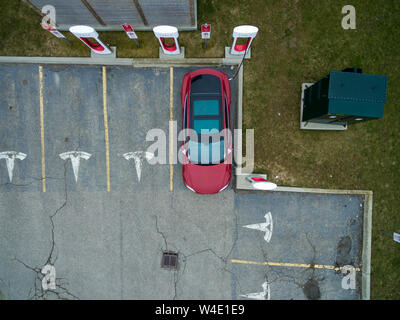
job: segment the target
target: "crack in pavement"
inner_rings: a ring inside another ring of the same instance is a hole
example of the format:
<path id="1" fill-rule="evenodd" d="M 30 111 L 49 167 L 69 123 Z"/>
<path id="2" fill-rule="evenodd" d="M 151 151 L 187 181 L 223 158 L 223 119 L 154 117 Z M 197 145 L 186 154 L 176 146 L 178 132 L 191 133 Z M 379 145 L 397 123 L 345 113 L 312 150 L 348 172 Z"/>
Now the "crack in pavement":
<path id="1" fill-rule="evenodd" d="M 33 288 L 31 288 L 28 295 L 28 299 L 35 300 L 46 300 L 52 298 L 51 293 L 55 297 L 61 300 L 65 300 L 71 298 L 78 300 L 80 299 L 77 296 L 71 293 L 67 288 L 68 284 L 69 284 L 67 280 L 59 277 L 55 279 L 56 289 L 50 289 L 44 290 L 42 286 L 42 282 L 45 276 L 41 273 L 41 269 L 36 267 L 32 267 L 27 264 L 21 260 L 14 258 L 14 260 L 20 263 L 24 266 L 32 271 L 36 274 L 34 281 Z"/>
<path id="2" fill-rule="evenodd" d="M 319 283 L 325 280 L 324 276 L 319 278 L 315 276 L 316 267 L 315 269 L 316 248 L 309 238 L 308 232 L 304 234 L 313 252 L 313 255 L 310 262 L 308 264 L 311 266 L 299 272 L 299 276 L 294 276 L 283 271 L 284 269 L 273 268 L 272 266 L 265 265 L 266 269 L 264 275 L 265 278 L 268 283 L 269 284 L 280 281 L 285 281 L 289 283 L 292 283 L 302 290 L 305 296 L 309 299 L 320 299 Z M 260 237 L 259 245 L 262 252 L 264 261 L 268 261 L 268 254 L 265 249 L 262 245 L 261 236 Z M 274 274 L 276 278 L 270 279 L 269 274 Z M 315 292 L 314 288 L 318 288 L 318 292 L 309 294 L 311 291 Z M 312 271 L 311 275 L 308 275 L 309 271 Z M 298 278 L 303 278 L 300 282 Z M 306 279 L 308 280 L 304 280 L 304 276 Z"/>
<path id="3" fill-rule="evenodd" d="M 158 234 L 161 235 L 164 241 L 165 246 L 165 251 L 168 251 L 168 244 L 165 236 L 160 230 L 158 226 L 158 217 L 159 216 L 155 215 L 156 229 Z M 164 250 L 162 249 L 161 249 L 162 253 Z"/>
<path id="4" fill-rule="evenodd" d="M 222 263 L 223 267 L 221 268 L 217 267 L 217 269 L 227 272 L 234 278 L 234 281 L 238 281 L 235 273 L 231 270 L 227 266 L 230 260 L 229 258 L 231 255 L 236 244 L 238 237 L 237 232 L 233 232 L 234 236 L 231 247 L 230 248 L 226 255 L 219 255 L 214 249 L 210 248 L 205 248 L 189 254 L 186 254 L 180 250 L 177 250 L 178 256 L 183 258 L 179 259 L 181 263 L 178 262 L 178 270 L 173 270 L 173 286 L 174 294 L 172 299 L 175 300 L 178 298 L 178 284 L 181 279 L 185 273 L 188 261 L 193 257 L 197 255 L 207 253 L 211 253 L 215 257 Z M 158 217 L 154 215 L 156 223 L 156 231 L 162 238 L 164 243 L 165 249 L 161 248 L 161 251 L 168 251 L 168 243 L 166 235 L 160 230 L 158 223 Z M 235 215 L 234 220 L 235 221 L 234 225 L 235 231 L 237 231 L 238 225 L 238 216 L 236 210 L 233 210 Z"/>
<path id="5" fill-rule="evenodd" d="M 168 251 L 168 244 L 167 239 L 164 233 L 159 229 L 158 222 L 158 216 L 156 215 L 154 215 L 156 227 L 156 231 L 163 239 L 165 247 L 165 249 L 161 248 L 161 253 Z M 179 281 L 178 272 L 179 274 L 179 260 L 178 263 L 178 270 L 169 270 L 173 272 L 173 282 L 174 294 L 172 299 L 175 300 L 176 300 L 177 296 L 177 284 Z M 183 271 L 184 272 L 186 265 L 185 263 Z M 179 251 L 178 253 L 178 258 L 179 256 Z"/>
<path id="6" fill-rule="evenodd" d="M 29 177 L 26 178 L 34 181 L 32 181 L 22 184 L 10 182 L 7 182 L 0 184 L 0 188 L 5 187 L 8 185 L 16 187 L 26 187 L 34 184 L 35 182 L 40 181 L 47 179 L 60 180 L 64 180 L 64 178 L 62 177 L 54 177 L 46 176 L 45 178 Z"/>
<path id="7" fill-rule="evenodd" d="M 163 239 L 165 247 L 165 250 L 162 247 L 161 249 L 161 253 L 165 252 L 164 251 L 168 251 L 168 244 L 167 239 L 163 232 L 161 231 L 160 230 L 158 224 L 158 217 L 159 216 L 155 215 L 156 231 Z M 173 282 L 174 294 L 172 299 L 175 300 L 176 300 L 177 296 L 177 283 L 178 283 L 180 278 L 178 277 L 179 269 L 179 260 L 178 262 L 178 269 L 176 270 L 171 270 L 169 271 L 173 271 Z M 186 262 L 184 265 L 183 271 L 183 273 L 186 267 Z M 181 252 L 178 252 L 178 258 L 180 253 Z"/>
<path id="8" fill-rule="evenodd" d="M 75 299 L 79 299 L 76 295 L 72 294 L 67 288 L 69 284 L 65 278 L 56 277 L 55 280 L 56 289 L 52 289 L 48 288 L 47 290 L 43 289 L 42 282 L 46 275 L 42 275 L 41 268 L 35 267 L 30 266 L 18 258 L 14 257 L 13 261 L 14 260 L 20 263 L 27 268 L 32 271 L 36 274 L 34 281 L 33 288 L 30 289 L 29 294 L 29 298 L 34 300 L 43 299 L 48 299 L 52 297 L 63 300 L 72 298 Z M 55 258 L 53 256 L 56 248 L 55 235 L 55 225 L 54 220 L 57 215 L 60 211 L 66 207 L 68 201 L 67 184 L 66 174 L 67 172 L 67 165 L 68 164 L 64 163 L 64 201 L 61 206 L 57 208 L 53 214 L 49 216 L 51 225 L 51 246 L 49 254 L 44 265 L 50 265 L 54 266 L 56 262 L 58 257 L 58 252 Z"/>
<path id="9" fill-rule="evenodd" d="M 67 205 L 68 200 L 67 185 L 66 178 L 67 166 L 65 162 L 64 165 L 64 201 L 62 205 L 51 215 L 50 214 L 50 219 L 52 227 L 51 232 L 52 244 L 49 256 L 48 257 L 46 264 L 50 264 L 54 265 L 57 259 L 56 258 L 53 262 L 51 261 L 54 250 L 56 245 L 55 242 L 55 233 L 54 231 L 55 227 L 54 220 L 53 220 L 60 211 Z"/>

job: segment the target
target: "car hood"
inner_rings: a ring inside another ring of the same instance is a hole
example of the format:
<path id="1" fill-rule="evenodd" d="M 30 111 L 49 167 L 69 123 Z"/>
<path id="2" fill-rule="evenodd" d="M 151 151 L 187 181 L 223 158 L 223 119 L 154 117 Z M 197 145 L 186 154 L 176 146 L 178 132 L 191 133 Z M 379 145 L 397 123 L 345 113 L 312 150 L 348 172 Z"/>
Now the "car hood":
<path id="1" fill-rule="evenodd" d="M 210 194 L 217 193 L 230 182 L 232 174 L 232 165 L 230 164 L 223 163 L 215 165 L 207 165 L 209 166 L 190 164 L 192 163 L 188 163 L 183 166 L 183 179 L 187 186 L 191 188 L 196 192 L 202 194 Z"/>

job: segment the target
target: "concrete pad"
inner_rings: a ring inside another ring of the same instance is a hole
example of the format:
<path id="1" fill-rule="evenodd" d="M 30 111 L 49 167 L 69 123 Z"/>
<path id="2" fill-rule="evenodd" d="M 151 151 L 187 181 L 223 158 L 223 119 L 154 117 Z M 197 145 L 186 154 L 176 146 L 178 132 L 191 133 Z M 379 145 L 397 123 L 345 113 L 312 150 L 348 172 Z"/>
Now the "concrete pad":
<path id="1" fill-rule="evenodd" d="M 300 129 L 309 130 L 338 130 L 340 131 L 347 130 L 347 124 L 345 125 L 338 125 L 328 124 L 316 123 L 308 121 L 302 121 L 303 117 L 304 99 L 304 97 L 305 91 L 308 87 L 313 85 L 313 83 L 303 83 L 302 86 L 301 100 L 300 109 Z"/>
<path id="2" fill-rule="evenodd" d="M 243 59 L 243 55 L 235 55 L 231 54 L 231 47 L 225 47 L 225 58 L 228 59 L 235 59 L 239 60 L 239 62 Z M 250 59 L 251 57 L 251 47 L 249 47 L 245 57 L 245 59 Z"/>
<path id="3" fill-rule="evenodd" d="M 159 58 L 162 59 L 170 60 L 171 59 L 184 59 L 185 57 L 185 47 L 180 47 L 180 53 L 178 54 L 165 54 L 161 47 L 159 47 Z"/>
<path id="4" fill-rule="evenodd" d="M 96 53 L 91 50 L 91 58 L 96 59 L 116 59 L 116 54 L 117 48 L 114 46 L 110 46 L 110 48 L 112 52 L 111 54 L 103 55 L 105 54 L 100 54 Z"/>
<path id="5" fill-rule="evenodd" d="M 253 174 L 237 174 L 236 177 L 236 188 L 242 190 L 250 190 L 255 191 L 255 190 L 252 186 L 251 182 L 249 182 L 246 178 L 250 176 L 264 178 L 262 179 L 267 179 L 267 175 L 265 174 L 257 174 L 251 173 Z"/>

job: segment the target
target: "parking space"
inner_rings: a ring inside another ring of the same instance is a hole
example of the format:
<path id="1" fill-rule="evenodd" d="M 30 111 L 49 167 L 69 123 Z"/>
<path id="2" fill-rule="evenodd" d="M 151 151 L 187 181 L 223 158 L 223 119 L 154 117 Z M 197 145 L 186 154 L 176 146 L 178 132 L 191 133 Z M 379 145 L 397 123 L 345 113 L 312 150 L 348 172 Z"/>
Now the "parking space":
<path id="1" fill-rule="evenodd" d="M 3 185 L 0 192 L 11 191 L 41 190 L 40 180 L 33 180 L 41 172 L 40 157 L 41 152 L 40 143 L 39 108 L 38 109 L 39 93 L 38 66 L 30 65 L 24 65 L 16 67 L 11 65 L 0 65 L 0 71 L 1 75 L 0 80 L 0 108 L 1 112 L 0 121 L 1 134 L 0 145 L 0 152 L 15 152 L 27 155 L 23 160 L 16 158 L 9 154 L 5 154 L 1 155 L 0 164 L 0 180 Z M 10 159 L 7 164 L 6 158 Z"/>
<path id="2" fill-rule="evenodd" d="M 180 87 L 184 74 L 200 67 L 150 67 L 146 68 L 60 65 L 0 65 L 0 152 L 8 152 L 0 161 L 0 221 L 0 240 L 7 245 L 0 246 L 0 293 L 10 299 L 33 297 L 32 287 L 40 287 L 38 270 L 48 263 L 54 264 L 65 298 L 100 299 L 244 299 L 250 293 L 260 293 L 267 282 L 271 299 L 302 299 L 306 298 L 337 299 L 360 299 L 359 284 L 356 290 L 342 290 L 340 267 L 345 265 L 362 266 L 362 196 L 277 193 L 237 193 L 231 188 L 217 195 L 200 196 L 186 189 L 182 181 L 180 164 L 173 164 L 169 161 L 178 148 L 174 135 L 174 120 L 178 133 L 181 127 Z M 178 271 L 169 271 L 159 267 L 163 250 L 177 251 L 179 255 Z M 160 150 L 149 152 L 149 146 L 163 138 L 167 144 L 164 164 L 150 164 L 147 160 L 160 156 Z M 236 79 L 232 81 L 232 125 L 236 122 L 238 84 Z M 229 65 L 218 68 L 231 76 L 234 71 Z"/>
<path id="3" fill-rule="evenodd" d="M 271 299 L 306 299 L 311 297 L 325 299 L 361 299 L 361 265 L 364 198 L 359 195 L 321 194 L 276 192 L 270 193 L 239 192 L 235 197 L 235 205 L 238 215 L 236 242 L 232 257 L 233 271 L 241 286 L 234 286 L 235 296 L 239 297 L 247 292 L 262 291 L 261 284 L 268 281 Z M 352 266 L 357 270 L 355 279 L 357 284 L 355 289 L 351 290 L 342 287 L 343 274 L 340 269 L 346 266 Z"/>
<path id="4" fill-rule="evenodd" d="M 76 67 L 64 66 L 45 66 L 43 70 L 44 120 L 44 142 L 46 171 L 46 188 L 48 192 L 64 191 L 66 185 L 68 190 L 106 190 L 106 176 L 103 110 L 102 83 L 102 68 L 80 66 Z M 76 152 L 85 152 L 90 156 L 86 159 Z"/>
<path id="5" fill-rule="evenodd" d="M 112 190 L 129 191 L 137 192 L 141 189 L 153 188 L 157 191 L 167 191 L 169 182 L 169 168 L 167 164 L 161 165 L 150 165 L 146 159 L 159 154 L 150 154 L 146 156 L 146 152 L 149 146 L 156 141 L 146 141 L 147 133 L 153 129 L 157 129 L 166 134 L 165 138 L 168 139 L 169 117 L 169 95 L 170 87 L 169 80 L 171 71 L 167 68 L 150 68 L 136 69 L 119 67 L 121 68 L 107 68 L 107 99 L 109 122 L 110 168 L 111 184 Z M 140 163 L 140 167 L 136 168 L 135 163 Z"/>
<path id="6" fill-rule="evenodd" d="M 182 127 L 182 114 L 180 100 L 180 92 L 181 88 L 182 80 L 184 76 L 187 72 L 192 72 L 200 67 L 193 66 L 192 67 L 178 68 L 173 68 L 173 94 L 172 98 L 173 104 L 172 115 L 172 119 L 177 122 L 178 134 Z M 232 95 L 231 108 L 231 123 L 232 129 L 236 129 L 237 113 L 237 104 L 238 82 L 237 78 L 230 82 Z M 187 190 L 183 183 L 182 177 L 181 166 L 179 165 L 172 168 L 173 172 L 173 182 L 170 189 L 181 191 L 185 191 Z M 235 70 L 230 66 L 223 66 L 217 69 L 226 73 L 231 78 L 234 74 Z M 232 189 L 232 186 L 228 187 Z"/>

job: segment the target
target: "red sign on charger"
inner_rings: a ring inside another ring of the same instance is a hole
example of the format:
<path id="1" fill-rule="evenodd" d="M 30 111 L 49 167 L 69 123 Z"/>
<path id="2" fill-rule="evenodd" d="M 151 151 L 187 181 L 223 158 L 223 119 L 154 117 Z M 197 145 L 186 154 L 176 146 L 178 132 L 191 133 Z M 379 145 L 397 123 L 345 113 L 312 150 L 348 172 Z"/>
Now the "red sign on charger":
<path id="1" fill-rule="evenodd" d="M 43 23 L 41 23 L 42 28 L 49 31 L 50 32 L 55 36 L 58 38 L 65 38 L 65 36 L 56 29 L 56 28 L 49 24 Z"/>
<path id="2" fill-rule="evenodd" d="M 124 29 L 126 33 L 130 39 L 136 39 L 138 38 L 131 25 L 129 24 L 123 24 L 122 26 Z"/>
<path id="3" fill-rule="evenodd" d="M 210 39 L 211 29 L 211 25 L 206 23 L 201 25 L 202 39 Z"/>

